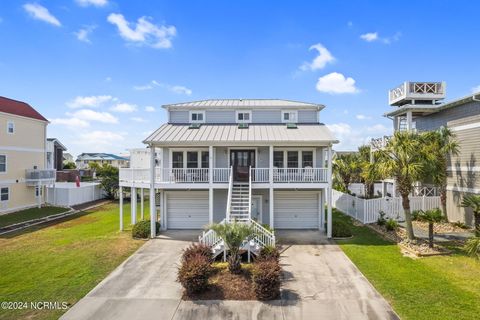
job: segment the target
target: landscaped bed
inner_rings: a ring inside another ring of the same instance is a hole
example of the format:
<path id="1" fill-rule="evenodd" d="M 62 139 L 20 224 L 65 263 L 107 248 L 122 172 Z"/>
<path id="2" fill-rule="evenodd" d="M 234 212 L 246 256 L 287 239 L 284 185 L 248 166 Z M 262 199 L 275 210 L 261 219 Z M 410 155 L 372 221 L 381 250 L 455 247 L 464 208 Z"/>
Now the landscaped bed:
<path id="1" fill-rule="evenodd" d="M 23 222 L 46 217 L 59 214 L 66 212 L 71 209 L 63 207 L 48 206 L 44 206 L 40 208 L 36 207 L 23 210 L 2 215 L 0 215 L 0 228 Z"/>

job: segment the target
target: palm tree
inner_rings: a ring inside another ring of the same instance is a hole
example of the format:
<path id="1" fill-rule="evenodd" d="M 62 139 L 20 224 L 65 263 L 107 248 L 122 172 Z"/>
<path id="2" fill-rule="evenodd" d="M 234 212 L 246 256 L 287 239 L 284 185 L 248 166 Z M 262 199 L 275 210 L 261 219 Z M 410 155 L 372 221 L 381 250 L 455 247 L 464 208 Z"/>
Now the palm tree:
<path id="1" fill-rule="evenodd" d="M 474 223 L 475 229 L 477 233 L 480 237 L 480 195 L 469 194 L 469 195 L 464 196 L 464 197 L 461 204 L 462 207 L 468 207 L 472 209 L 474 217 Z"/>
<path id="2" fill-rule="evenodd" d="M 249 224 L 233 222 L 232 223 L 214 224 L 210 226 L 210 229 L 214 230 L 220 238 L 222 238 L 226 247 L 229 251 L 230 255 L 228 259 L 229 269 L 230 273 L 236 274 L 241 271 L 241 258 L 239 254 L 240 248 L 243 242 L 248 239 L 252 236 L 254 232 L 252 227 Z"/>
<path id="3" fill-rule="evenodd" d="M 405 215 L 406 229 L 408 238 L 413 241 L 414 235 L 411 216 L 409 196 L 413 188 L 413 183 L 420 180 L 423 175 L 429 156 L 424 150 L 420 136 L 416 133 L 408 131 L 396 131 L 393 137 L 389 141 L 384 149 L 376 151 L 377 161 L 376 163 L 378 171 L 382 176 L 395 178 L 398 190 L 402 198 L 402 204 Z"/>
<path id="4" fill-rule="evenodd" d="M 429 228 L 429 247 L 433 249 L 434 231 L 434 223 L 442 222 L 443 218 L 442 212 L 440 209 L 436 208 L 431 210 L 423 211 L 418 215 L 418 219 L 421 221 L 428 222 Z"/>
<path id="5" fill-rule="evenodd" d="M 333 170 L 334 176 L 336 180 L 341 186 L 343 192 L 349 193 L 348 188 L 351 182 L 355 181 L 359 175 L 360 171 L 360 167 L 356 155 L 350 154 L 344 154 L 337 157 L 333 162 Z"/>
<path id="6" fill-rule="evenodd" d="M 457 155 L 459 152 L 459 144 L 455 139 L 455 135 L 451 130 L 446 127 L 441 127 L 440 129 L 424 133 L 425 147 L 428 153 L 432 155 L 433 161 L 428 162 L 428 176 L 432 181 L 440 190 L 440 196 L 442 211 L 446 220 L 448 221 L 446 200 L 447 194 L 447 168 L 449 155 Z"/>

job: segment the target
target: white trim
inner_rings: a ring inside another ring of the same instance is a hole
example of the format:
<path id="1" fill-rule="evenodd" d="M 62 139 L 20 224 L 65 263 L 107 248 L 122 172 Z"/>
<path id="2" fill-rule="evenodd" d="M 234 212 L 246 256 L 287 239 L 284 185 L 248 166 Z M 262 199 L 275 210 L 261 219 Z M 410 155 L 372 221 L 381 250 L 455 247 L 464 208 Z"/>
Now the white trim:
<path id="1" fill-rule="evenodd" d="M 275 148 L 274 146 L 273 153 L 274 156 L 275 152 L 275 151 L 279 151 L 283 152 L 283 168 L 288 168 L 287 161 L 288 163 L 288 151 L 297 151 L 298 153 L 298 168 L 302 168 L 303 162 L 303 151 L 312 152 L 313 157 L 312 160 L 312 168 L 318 167 L 316 165 L 316 149 L 314 148 Z"/>
<path id="2" fill-rule="evenodd" d="M 449 166 L 448 168 L 447 166 L 447 171 L 458 172 L 480 172 L 480 166 L 468 167 L 467 166 L 455 167 Z"/>
<path id="3" fill-rule="evenodd" d="M 190 110 L 189 113 L 189 123 L 205 123 L 206 121 L 206 114 L 205 110 Z M 203 120 L 192 120 L 192 114 L 202 114 L 203 116 Z"/>
<path id="4" fill-rule="evenodd" d="M 259 217 L 260 217 L 259 221 L 257 221 L 258 223 L 263 224 L 263 195 L 251 195 L 252 199 L 260 199 L 259 210 Z"/>
<path id="5" fill-rule="evenodd" d="M 289 110 L 285 109 L 287 110 L 281 110 L 281 122 L 284 123 L 298 123 L 298 110 Z M 293 113 L 295 114 L 295 118 L 294 120 L 290 119 L 290 115 L 288 120 L 286 120 L 284 118 L 284 114 L 286 113 Z"/>
<path id="6" fill-rule="evenodd" d="M 8 186 L 2 185 L 1 187 L 0 185 L 0 189 L 5 188 L 7 188 L 7 192 L 8 198 L 7 200 L 1 200 L 1 191 L 0 194 L 0 203 L 7 203 L 7 205 L 10 200 L 11 196 L 11 194 L 10 187 Z"/>
<path id="7" fill-rule="evenodd" d="M 15 134 L 15 122 L 13 120 L 9 120 L 8 119 L 7 124 L 6 130 L 7 134 L 11 135 Z M 10 129 L 9 126 L 12 125 L 12 127 L 13 131 L 11 132 L 8 130 Z"/>
<path id="8" fill-rule="evenodd" d="M 460 131 L 465 130 L 472 129 L 480 127 L 480 122 L 475 122 L 477 123 L 472 123 L 463 125 L 453 126 L 449 126 L 452 131 Z"/>
<path id="9" fill-rule="evenodd" d="M 28 117 L 17 115 L 12 113 L 2 112 L 0 110 L 0 114 L 4 114 L 9 116 L 12 117 L 17 117 L 23 119 L 31 120 L 34 121 L 41 122 L 47 125 L 50 122 L 47 120 L 42 120 L 30 117 Z"/>
<path id="10" fill-rule="evenodd" d="M 187 152 L 197 152 L 197 157 L 198 155 L 197 162 L 197 168 L 202 168 L 201 163 L 202 165 L 201 153 L 207 151 L 205 152 L 209 152 L 209 148 L 169 148 L 169 168 L 173 168 L 173 158 L 172 156 L 173 152 L 183 152 L 183 167 L 181 168 L 187 168 Z M 163 165 L 161 169 L 165 168 Z"/>
<path id="11" fill-rule="evenodd" d="M 465 187 L 451 186 L 447 186 L 446 189 L 447 191 L 462 192 L 478 194 L 480 194 L 480 188 L 471 188 Z"/>
<path id="12" fill-rule="evenodd" d="M 46 152 L 46 149 L 31 148 L 23 147 L 2 146 L 1 147 L 0 145 L 0 150 L 5 151 L 12 151 L 31 152 L 37 152 L 42 153 Z"/>
<path id="13" fill-rule="evenodd" d="M 243 150 L 247 151 L 250 150 L 254 150 L 255 152 L 255 168 L 258 168 L 258 148 L 256 147 L 250 147 L 246 146 L 244 147 L 228 147 L 227 149 L 228 167 L 229 168 L 232 166 L 231 161 L 230 154 L 230 150 Z"/>
<path id="14" fill-rule="evenodd" d="M 36 199 L 44 197 L 43 196 L 43 187 L 40 185 L 36 185 L 34 189 L 35 197 Z M 37 195 L 37 190 L 39 190 L 39 192 Z"/>
<path id="15" fill-rule="evenodd" d="M 5 158 L 5 171 L 0 171 L 0 175 L 7 174 L 8 170 L 8 156 L 5 154 L 0 154 L 0 156 L 4 156 Z"/>
<path id="16" fill-rule="evenodd" d="M 251 123 L 252 121 L 252 110 L 236 110 L 235 113 L 235 119 L 236 123 Z M 240 120 L 239 121 L 238 116 L 240 113 L 245 114 L 249 114 L 249 120 Z"/>

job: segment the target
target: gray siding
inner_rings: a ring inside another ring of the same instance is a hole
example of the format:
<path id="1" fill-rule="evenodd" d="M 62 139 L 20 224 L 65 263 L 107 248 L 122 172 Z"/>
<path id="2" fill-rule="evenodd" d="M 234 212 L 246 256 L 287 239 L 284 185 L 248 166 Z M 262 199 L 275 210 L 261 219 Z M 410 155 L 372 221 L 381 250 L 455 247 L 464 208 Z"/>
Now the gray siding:
<path id="1" fill-rule="evenodd" d="M 471 116 L 480 115 L 480 102 L 473 101 L 459 106 L 454 107 L 426 116 L 415 119 L 416 123 L 417 130 L 433 130 L 438 128 L 442 126 L 447 126 L 447 123 L 450 121 L 456 120 Z"/>
<path id="2" fill-rule="evenodd" d="M 257 167 L 260 168 L 268 168 L 269 166 L 269 148 L 267 147 L 259 147 L 257 150 Z"/>
<path id="3" fill-rule="evenodd" d="M 226 208 L 227 204 L 228 190 L 226 189 L 222 189 L 220 190 L 214 190 L 213 201 L 214 202 L 213 221 L 217 223 L 222 221 L 222 220 L 226 218 Z"/>
<path id="4" fill-rule="evenodd" d="M 252 123 L 281 123 L 281 110 L 253 110 L 252 113 Z"/>
<path id="5" fill-rule="evenodd" d="M 447 191 L 447 207 L 448 219 L 453 222 L 460 221 L 468 225 L 473 226 L 474 223 L 473 218 L 473 213 L 471 208 L 465 208 L 461 207 L 461 203 L 464 196 L 468 194 L 468 193 L 453 191 Z"/>
<path id="6" fill-rule="evenodd" d="M 169 123 L 189 123 L 189 111 L 170 111 L 169 115 L 170 115 L 169 121 L 171 122 Z"/>
<path id="7" fill-rule="evenodd" d="M 218 110 L 207 110 L 206 113 L 206 123 L 223 123 L 221 124 L 230 123 L 235 123 L 235 112 L 234 110 L 230 111 Z"/>
<path id="8" fill-rule="evenodd" d="M 314 123 L 318 122 L 317 113 L 317 111 L 313 110 L 299 110 L 298 113 L 298 123 Z"/>
<path id="9" fill-rule="evenodd" d="M 216 147 L 214 148 L 215 152 L 215 164 L 217 168 L 227 168 L 228 166 L 228 148 L 224 147 Z"/>
<path id="10" fill-rule="evenodd" d="M 267 189 L 253 189 L 252 191 L 252 195 L 262 195 L 262 223 L 265 224 L 269 224 L 269 190 Z"/>

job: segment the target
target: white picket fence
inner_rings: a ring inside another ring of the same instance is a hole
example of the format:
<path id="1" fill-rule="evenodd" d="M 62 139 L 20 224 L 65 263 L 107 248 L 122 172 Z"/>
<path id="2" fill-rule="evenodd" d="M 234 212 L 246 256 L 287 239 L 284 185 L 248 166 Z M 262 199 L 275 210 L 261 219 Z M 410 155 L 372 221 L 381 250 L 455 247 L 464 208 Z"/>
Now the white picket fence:
<path id="1" fill-rule="evenodd" d="M 377 221 L 380 211 L 385 212 L 387 218 L 392 218 L 400 221 L 404 220 L 404 215 L 402 203 L 402 199 L 399 197 L 391 198 L 389 197 L 373 199 L 362 199 L 333 189 L 333 197 L 332 205 L 339 210 L 348 215 L 363 223 L 373 223 Z M 413 197 L 409 197 L 411 210 L 428 210 L 441 207 L 440 196 L 433 196 Z"/>

